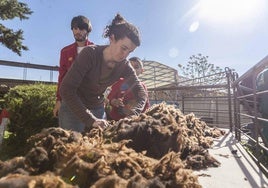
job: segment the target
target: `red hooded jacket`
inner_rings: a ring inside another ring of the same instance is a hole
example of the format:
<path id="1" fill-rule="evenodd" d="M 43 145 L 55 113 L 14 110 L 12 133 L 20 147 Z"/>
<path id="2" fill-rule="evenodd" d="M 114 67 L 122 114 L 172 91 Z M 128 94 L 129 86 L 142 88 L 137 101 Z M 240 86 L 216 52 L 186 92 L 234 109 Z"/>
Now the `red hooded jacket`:
<path id="1" fill-rule="evenodd" d="M 123 103 L 127 106 L 131 106 L 135 105 L 138 94 L 135 89 L 135 85 L 130 86 L 125 80 L 125 79 L 122 78 L 114 84 L 112 86 L 111 91 L 107 97 L 110 102 L 112 99 L 113 99 L 123 98 Z M 118 120 L 123 118 L 127 115 L 120 113 L 120 109 L 116 107 L 111 105 L 111 103 L 110 103 L 111 107 L 110 111 L 108 111 L 108 114 L 107 114 L 110 119 L 118 121 Z M 150 107 L 148 95 L 147 98 L 144 108 L 142 112 L 143 112 Z M 147 93 L 147 89 L 145 85 L 141 81 L 141 83 L 143 86 L 146 93 Z"/>
<path id="2" fill-rule="evenodd" d="M 57 101 L 61 101 L 61 98 L 59 92 L 59 88 L 61 84 L 64 77 L 74 61 L 77 55 L 77 47 L 78 47 L 76 42 L 75 42 L 71 44 L 67 46 L 66 46 L 61 50 L 60 57 L 60 62 L 59 71 L 58 82 L 56 96 Z M 86 46 L 94 44 L 88 40 L 87 39 L 85 47 Z"/>

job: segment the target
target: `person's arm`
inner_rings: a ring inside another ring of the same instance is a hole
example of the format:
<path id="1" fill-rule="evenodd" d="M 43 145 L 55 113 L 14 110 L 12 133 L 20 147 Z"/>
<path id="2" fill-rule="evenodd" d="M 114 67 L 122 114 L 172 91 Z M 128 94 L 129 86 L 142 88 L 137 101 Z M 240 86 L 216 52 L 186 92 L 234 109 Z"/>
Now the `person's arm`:
<path id="1" fill-rule="evenodd" d="M 61 105 L 61 101 L 60 100 L 56 100 L 56 101 L 53 111 L 53 115 L 54 117 L 58 117 L 58 113 Z"/>
<path id="2" fill-rule="evenodd" d="M 143 82 L 141 82 L 144 88 L 146 95 L 146 102 L 145 106 L 143 110 L 143 112 L 149 108 L 150 106 L 149 98 L 148 91 L 147 87 L 146 86 Z"/>
<path id="3" fill-rule="evenodd" d="M 119 87 L 118 82 L 117 82 L 111 86 L 111 90 L 107 97 L 107 99 L 112 100 L 114 98 L 116 98 L 117 93 L 120 88 Z"/>
<path id="4" fill-rule="evenodd" d="M 123 80 L 122 79 L 118 80 L 115 84 L 112 85 L 111 90 L 108 96 L 107 97 L 108 101 L 109 100 L 110 105 L 116 107 L 123 106 L 122 98 L 121 100 L 119 97 L 120 93 L 121 93 L 121 89 L 120 88 L 123 82 Z"/>
<path id="5" fill-rule="evenodd" d="M 147 97 L 145 90 L 142 84 L 135 73 L 135 72 L 130 65 L 128 66 L 127 66 L 123 76 L 126 79 L 128 79 L 129 85 L 133 85 L 134 83 L 133 91 L 135 91 L 136 103 L 136 104 L 129 109 L 128 109 L 126 113 L 129 115 L 136 115 L 140 114 L 143 110 L 144 109 Z"/>
<path id="6" fill-rule="evenodd" d="M 53 111 L 53 116 L 56 117 L 58 116 L 58 114 L 61 104 L 61 99 L 59 89 L 62 82 L 63 78 L 67 72 L 68 71 L 67 62 L 68 61 L 66 53 L 64 53 L 64 49 L 62 49 L 60 54 L 59 73 L 57 86 L 56 95 L 56 101 Z"/>
<path id="7" fill-rule="evenodd" d="M 62 49 L 60 55 L 59 70 L 58 83 L 57 87 L 57 91 L 56 98 L 57 96 L 57 101 L 61 101 L 61 97 L 60 94 L 59 89 L 64 77 L 68 71 L 72 63 L 74 62 L 76 54 L 76 47 L 72 46 L 75 44 L 72 44 Z"/>

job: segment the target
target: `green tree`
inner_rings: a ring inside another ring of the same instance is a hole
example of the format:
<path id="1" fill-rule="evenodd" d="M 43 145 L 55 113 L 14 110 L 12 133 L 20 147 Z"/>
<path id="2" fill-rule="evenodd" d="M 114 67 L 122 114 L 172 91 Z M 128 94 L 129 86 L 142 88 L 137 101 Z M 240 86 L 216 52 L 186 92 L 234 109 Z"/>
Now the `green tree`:
<path id="1" fill-rule="evenodd" d="M 198 83 L 213 84 L 218 83 L 222 81 L 223 76 L 225 76 L 225 73 L 220 67 L 216 66 L 213 64 L 208 63 L 208 56 L 204 56 L 200 53 L 196 55 L 193 55 L 190 57 L 188 62 L 186 66 L 184 66 L 180 64 L 178 64 L 178 66 L 181 70 L 182 74 L 189 79 L 193 79 L 193 82 Z"/>
<path id="2" fill-rule="evenodd" d="M 32 11 L 28 8 L 27 4 L 19 2 L 16 0 L 0 0 L 0 19 L 3 20 L 11 20 L 15 18 L 19 18 L 21 20 L 30 18 L 27 16 L 32 14 Z M 0 22 L 0 43 L 1 43 L 8 48 L 14 52 L 21 56 L 21 51 L 24 50 L 28 50 L 27 46 L 23 45 L 22 42 L 24 40 L 23 35 L 23 31 L 20 29 L 16 31 L 12 29 L 6 27 L 2 24 Z"/>

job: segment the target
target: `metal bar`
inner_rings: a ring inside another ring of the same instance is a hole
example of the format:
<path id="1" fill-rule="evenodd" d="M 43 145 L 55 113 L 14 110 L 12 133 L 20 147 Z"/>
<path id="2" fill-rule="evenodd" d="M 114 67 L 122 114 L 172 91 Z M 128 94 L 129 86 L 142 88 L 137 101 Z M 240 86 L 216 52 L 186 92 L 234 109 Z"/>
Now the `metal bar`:
<path id="1" fill-rule="evenodd" d="M 0 65 L 7 66 L 21 67 L 26 68 L 31 68 L 35 69 L 48 70 L 58 71 L 59 67 L 57 66 L 40 65 L 38 64 L 24 63 L 11 61 L 0 60 Z"/>
<path id="2" fill-rule="evenodd" d="M 258 63 L 254 66 L 241 76 L 233 82 L 233 85 L 236 85 L 244 79 L 250 76 L 255 73 L 257 73 L 264 69 L 267 65 L 268 67 L 268 55 L 265 57 Z"/>

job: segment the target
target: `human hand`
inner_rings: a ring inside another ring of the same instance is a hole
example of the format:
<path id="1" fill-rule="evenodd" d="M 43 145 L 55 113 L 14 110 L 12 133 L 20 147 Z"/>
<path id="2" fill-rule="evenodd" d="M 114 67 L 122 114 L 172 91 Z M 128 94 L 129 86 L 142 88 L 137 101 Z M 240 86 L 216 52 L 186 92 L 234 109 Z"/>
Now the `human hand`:
<path id="1" fill-rule="evenodd" d="M 124 106 L 123 101 L 123 99 L 121 98 L 117 98 L 119 99 L 112 99 L 111 101 L 111 105 L 117 107 L 117 108 L 121 106 Z"/>
<path id="2" fill-rule="evenodd" d="M 123 106 L 125 107 L 120 108 L 120 112 L 123 114 L 127 116 L 132 115 L 133 115 L 133 111 L 127 106 Z"/>
<path id="3" fill-rule="evenodd" d="M 56 103 L 53 110 L 53 115 L 54 117 L 58 117 L 58 113 L 61 105 L 61 101 L 56 101 Z"/>
<path id="4" fill-rule="evenodd" d="M 109 124 L 106 120 L 102 119 L 96 119 L 94 123 L 92 125 L 93 128 L 99 128 L 104 129 L 109 126 Z"/>

